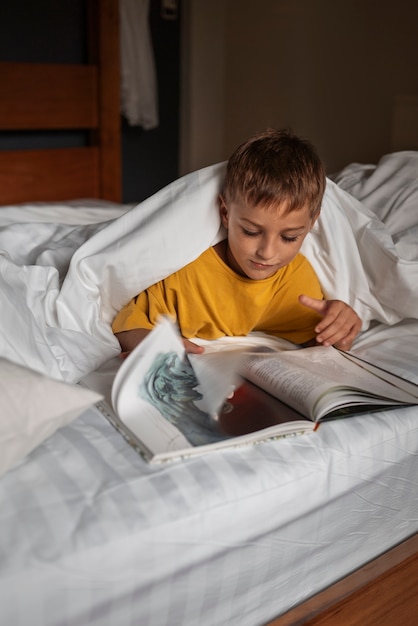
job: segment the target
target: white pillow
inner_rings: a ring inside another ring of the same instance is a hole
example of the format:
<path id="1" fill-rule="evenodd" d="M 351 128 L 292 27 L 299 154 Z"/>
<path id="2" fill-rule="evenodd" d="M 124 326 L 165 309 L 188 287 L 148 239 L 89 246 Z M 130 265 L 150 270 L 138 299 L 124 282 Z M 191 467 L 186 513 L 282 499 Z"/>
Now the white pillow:
<path id="1" fill-rule="evenodd" d="M 13 363 L 0 357 L 0 476 L 19 461 L 62 426 L 68 423 L 101 398 L 99 394 L 81 387 L 52 379 L 27 368 Z"/>

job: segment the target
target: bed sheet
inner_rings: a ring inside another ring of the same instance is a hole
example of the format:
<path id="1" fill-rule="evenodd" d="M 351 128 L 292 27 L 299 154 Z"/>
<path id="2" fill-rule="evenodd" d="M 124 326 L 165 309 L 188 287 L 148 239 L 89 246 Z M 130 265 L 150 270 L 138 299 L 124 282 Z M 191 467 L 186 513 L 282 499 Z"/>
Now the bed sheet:
<path id="1" fill-rule="evenodd" d="M 315 433 L 238 449 L 226 450 L 186 461 L 149 466 L 95 408 L 57 432 L 0 481 L 0 589 L 1 623 L 10 626 L 105 626 L 142 624 L 176 626 L 261 625 L 418 531 L 418 513 L 416 459 L 418 452 L 418 411 L 413 407 L 325 423 Z M 366 332 L 358 349 L 360 355 L 372 350 L 374 358 L 390 358 L 398 337 L 404 337 L 402 365 L 418 383 L 417 352 L 418 322 L 408 320 L 392 327 L 379 325 Z"/>
<path id="2" fill-rule="evenodd" d="M 203 457 L 156 467 L 148 465 L 94 408 L 50 437 L 0 480 L 0 593 L 1 621 L 8 626 L 106 626 L 138 624 L 157 625 L 261 625 L 418 531 L 416 460 L 418 453 L 418 411 L 412 407 L 323 424 L 314 434 L 237 449 L 220 451 Z M 60 220 L 48 209 L 27 206 L 18 219 L 12 206 L 3 215 L 0 232 L 1 356 L 73 383 L 92 370 L 111 368 L 119 349 L 109 327 L 114 312 L 134 294 L 200 253 L 201 249 L 223 236 L 216 210 L 216 195 L 222 179 L 224 163 L 184 177 L 137 207 L 108 207 L 102 211 L 80 203 L 75 219 L 65 207 Z M 418 153 L 392 155 L 379 182 L 379 165 L 374 168 L 374 185 L 360 201 L 367 173 L 359 167 L 350 192 L 329 180 L 322 215 L 304 248 L 329 296 L 344 298 L 358 308 L 364 320 L 364 329 L 353 349 L 418 383 L 417 260 L 410 247 L 405 259 L 402 246 L 416 227 L 409 211 L 402 211 L 402 201 L 386 214 L 393 221 L 386 227 L 382 196 L 398 189 L 397 176 L 418 166 Z M 414 197 L 418 176 L 400 184 L 407 198 Z M 155 265 L 156 225 L 158 245 L 167 249 L 162 264 Z"/>

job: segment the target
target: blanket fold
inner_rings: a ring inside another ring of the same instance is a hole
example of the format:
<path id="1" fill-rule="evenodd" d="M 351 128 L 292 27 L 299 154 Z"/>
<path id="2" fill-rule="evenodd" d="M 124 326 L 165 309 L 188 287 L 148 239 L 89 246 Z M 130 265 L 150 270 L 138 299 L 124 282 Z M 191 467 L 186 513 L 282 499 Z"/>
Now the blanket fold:
<path id="1" fill-rule="evenodd" d="M 9 207 L 10 224 L 5 223 L 0 229 L 1 356 L 68 382 L 75 382 L 119 352 L 119 346 L 111 330 L 111 323 L 117 311 L 134 295 L 188 263 L 225 236 L 219 219 L 217 197 L 222 185 L 226 163 L 219 163 L 180 178 L 143 202 L 103 222 L 88 223 L 79 205 L 80 226 L 47 222 L 42 224 L 12 223 L 13 213 Z M 418 153 L 397 153 L 383 163 L 385 175 L 380 177 L 379 163 L 375 168 L 365 166 L 340 176 L 339 185 L 328 179 L 321 215 L 302 248 L 318 275 L 327 298 L 340 298 L 351 304 L 363 320 L 363 331 L 374 321 L 392 325 L 406 317 L 417 318 L 418 252 L 408 244 L 418 231 L 418 212 L 403 211 L 402 202 L 397 205 L 391 201 L 393 191 L 400 199 L 398 177 L 402 182 L 402 193 L 409 207 L 418 187 Z M 362 181 L 368 181 L 367 200 L 361 197 Z M 401 175 L 405 168 L 416 173 L 407 179 Z M 380 217 L 385 216 L 390 220 L 390 230 Z M 371 171 L 375 176 L 376 186 L 371 185 Z M 391 209 L 383 206 L 385 196 Z M 344 184 L 351 189 L 351 193 L 344 189 Z M 351 194 L 357 191 L 358 199 Z"/>

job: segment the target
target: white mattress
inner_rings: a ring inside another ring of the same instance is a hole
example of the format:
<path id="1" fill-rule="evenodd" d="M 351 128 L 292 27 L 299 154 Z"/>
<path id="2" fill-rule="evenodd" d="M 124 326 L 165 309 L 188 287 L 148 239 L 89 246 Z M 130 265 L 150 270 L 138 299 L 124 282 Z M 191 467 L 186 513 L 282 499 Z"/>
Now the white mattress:
<path id="1" fill-rule="evenodd" d="M 0 623 L 9 626 L 164 626 L 261 625 L 418 531 L 417 468 L 418 442 L 418 408 L 411 407 L 325 423 L 315 433 L 245 448 L 226 450 L 199 458 L 150 467 L 96 409 L 91 409 L 47 440 L 0 480 Z M 365 303 L 367 310 L 375 312 L 355 346 L 356 353 L 390 366 L 392 370 L 418 382 L 418 320 L 401 318 L 400 303 L 379 308 L 372 296 Z M 76 362 L 86 345 L 95 349 L 95 362 L 106 371 L 117 351 L 104 331 L 107 313 L 102 314 L 102 325 L 86 340 L 93 313 L 84 327 L 64 328 L 45 306 L 42 310 L 55 324 L 37 326 L 40 340 L 55 340 L 50 354 L 44 349 L 34 355 L 15 351 L 25 364 L 31 360 L 39 368 L 70 379 L 87 368 L 85 361 Z M 41 228 L 32 231 L 49 251 L 39 265 L 51 272 L 51 231 L 46 221 Z M 417 309 L 417 291 L 405 280 L 401 289 L 409 290 L 408 310 Z M 5 260 L 19 268 L 17 245 Z M 68 277 L 58 244 L 55 253 L 63 262 L 59 275 Z M 94 244 L 84 227 L 83 234 L 90 253 Z M 94 260 L 79 275 L 91 277 Z M 102 245 L 106 225 L 96 229 Z M 390 314 L 390 325 L 376 318 Z M 9 283 L 4 279 L 5 293 L 12 294 Z M 71 233 L 79 245 L 80 230 Z M 81 285 L 72 284 L 76 296 Z M 81 252 L 72 260 L 81 263 Z M 118 227 L 126 229 L 123 216 Z M 25 284 L 25 298 L 32 296 Z M 364 170 L 357 173 L 359 183 Z"/>
<path id="2" fill-rule="evenodd" d="M 225 451 L 192 460 L 151 467 L 119 435 L 96 409 L 90 409 L 72 424 L 61 429 L 0 481 L 0 589 L 1 623 L 10 626 L 38 626 L 83 625 L 107 626 L 135 624 L 176 625 L 260 625 L 340 578 L 418 530 L 417 470 L 418 438 L 418 409 L 408 408 L 323 424 L 316 433 L 250 447 Z M 418 338 L 418 324 L 410 323 L 408 331 Z M 389 337 L 396 337 L 395 329 L 388 329 Z"/>

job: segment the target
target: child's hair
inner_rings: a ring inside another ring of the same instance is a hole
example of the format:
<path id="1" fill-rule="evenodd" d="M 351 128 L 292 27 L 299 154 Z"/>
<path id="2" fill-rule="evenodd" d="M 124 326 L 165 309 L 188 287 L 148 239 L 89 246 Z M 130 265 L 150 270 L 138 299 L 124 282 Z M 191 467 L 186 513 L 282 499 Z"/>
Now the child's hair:
<path id="1" fill-rule="evenodd" d="M 255 135 L 236 149 L 229 159 L 223 191 L 225 201 L 244 202 L 249 206 L 261 205 L 267 207 L 285 203 L 287 213 L 308 206 L 312 217 L 319 213 L 325 188 L 325 170 L 314 146 L 308 141 L 297 137 L 292 131 L 268 129 Z"/>

